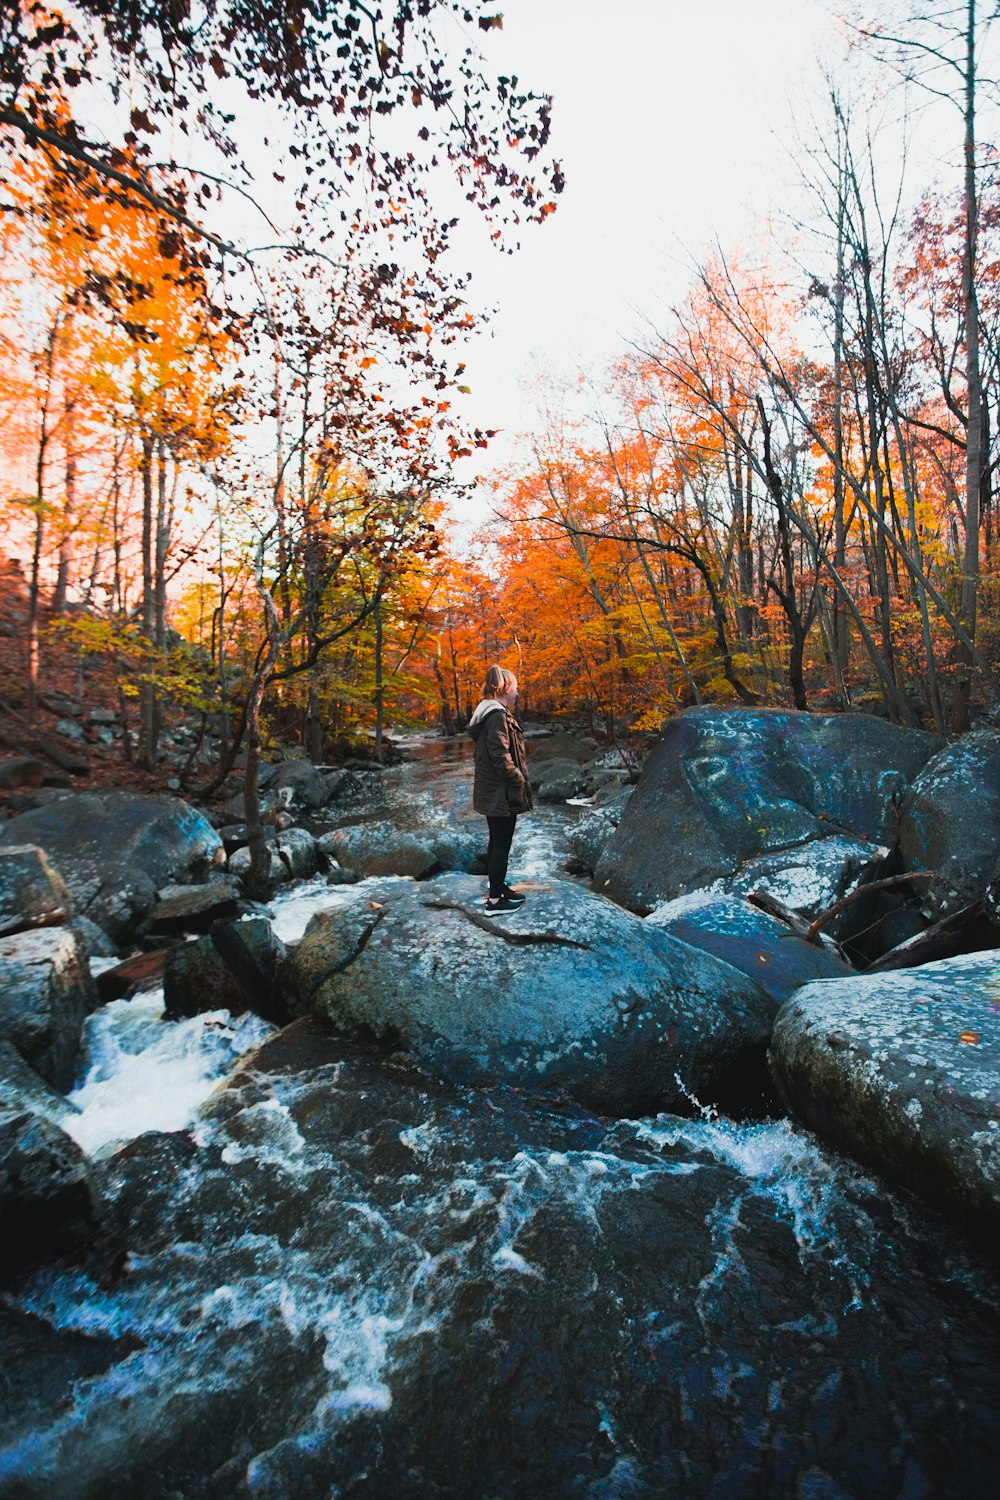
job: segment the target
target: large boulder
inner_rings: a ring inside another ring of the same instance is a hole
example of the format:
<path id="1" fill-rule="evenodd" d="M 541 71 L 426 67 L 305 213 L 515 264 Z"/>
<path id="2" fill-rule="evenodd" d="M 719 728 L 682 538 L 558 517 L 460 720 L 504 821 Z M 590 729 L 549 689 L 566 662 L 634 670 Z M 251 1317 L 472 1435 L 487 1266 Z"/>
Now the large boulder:
<path id="1" fill-rule="evenodd" d="M 86 955 L 73 929 L 51 926 L 0 938 L 0 1037 L 10 1042 L 44 1079 L 63 1092 L 71 1088 L 85 1017 L 95 1008 L 97 998 Z"/>
<path id="2" fill-rule="evenodd" d="M 648 760 L 616 832 L 595 870 L 595 888 L 640 912 L 734 873 L 748 859 L 845 832 L 870 843 L 893 843 L 894 804 L 943 742 L 933 735 L 901 729 L 868 715 L 814 715 L 771 710 L 701 707 L 685 711 L 669 721 Z"/>
<path id="3" fill-rule="evenodd" d="M 730 966 L 753 978 L 772 996 L 776 1009 L 800 986 L 818 978 L 848 977 L 854 972 L 832 951 L 797 937 L 783 923 L 736 896 L 695 892 L 658 907 L 646 920 L 647 925 L 662 930 L 685 943 L 715 955 Z"/>
<path id="4" fill-rule="evenodd" d="M 476 1083 L 492 1081 L 565 1092 L 602 1112 L 631 1115 L 720 1097 L 738 1074 L 743 1083 L 759 1063 L 776 1008 L 764 988 L 707 953 L 697 951 L 569 882 L 557 881 L 532 895 L 518 913 L 491 920 L 484 912 L 480 882 L 452 874 L 419 887 L 387 882 L 373 890 L 370 901 L 319 913 L 311 921 L 289 965 L 286 980 L 300 1010 L 313 1009 L 341 1027 L 389 1039 L 444 1077 Z"/>
<path id="5" fill-rule="evenodd" d="M 979 730 L 948 746 L 931 760 L 904 795 L 900 810 L 899 844 L 905 870 L 934 870 L 935 878 L 918 886 L 926 912 L 936 917 L 947 916 L 982 897 L 995 874 L 1000 852 L 1000 734 L 993 730 Z"/>
<path id="6" fill-rule="evenodd" d="M 223 857 L 223 846 L 215 830 L 201 814 L 179 798 L 114 790 L 71 794 L 13 818 L 0 833 L 0 846 L 35 844 L 43 849 L 68 886 L 77 910 L 94 921 L 119 942 L 153 907 L 158 889 L 174 881 L 200 881 Z"/>
<path id="7" fill-rule="evenodd" d="M 995 1233 L 1000 1226 L 1000 990 L 995 953 L 958 956 L 914 969 L 817 982 L 800 989 L 779 1012 L 770 1055 L 775 1079 L 794 1116 L 824 1138 Z"/>
<path id="8" fill-rule="evenodd" d="M 65 922 L 71 914 L 71 900 L 64 881 L 52 867 L 43 850 L 31 845 L 0 846 L 0 936 L 32 928 Z"/>

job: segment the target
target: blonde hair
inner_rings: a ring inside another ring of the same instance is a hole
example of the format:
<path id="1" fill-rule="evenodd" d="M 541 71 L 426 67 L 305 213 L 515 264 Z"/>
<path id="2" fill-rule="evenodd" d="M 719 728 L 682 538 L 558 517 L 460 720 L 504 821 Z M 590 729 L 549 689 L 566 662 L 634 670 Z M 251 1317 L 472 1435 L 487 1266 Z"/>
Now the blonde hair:
<path id="1" fill-rule="evenodd" d="M 489 698 L 495 698 L 517 692 L 517 680 L 513 673 L 497 664 L 493 664 L 487 668 L 483 696 Z"/>

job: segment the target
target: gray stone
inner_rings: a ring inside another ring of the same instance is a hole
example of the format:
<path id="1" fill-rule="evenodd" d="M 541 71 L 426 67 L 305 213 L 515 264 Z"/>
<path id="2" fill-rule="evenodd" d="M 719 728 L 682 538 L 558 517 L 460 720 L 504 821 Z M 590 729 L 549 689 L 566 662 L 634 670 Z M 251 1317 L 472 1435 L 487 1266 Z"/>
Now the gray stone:
<path id="1" fill-rule="evenodd" d="M 278 766 L 268 790 L 277 794 L 280 801 L 282 792 L 288 794 L 292 803 L 302 807 L 316 809 L 324 806 L 330 797 L 331 791 L 327 777 L 310 762 L 305 760 L 295 760 Z"/>
<path id="2" fill-rule="evenodd" d="M 575 736 L 565 731 L 557 731 L 556 733 L 532 742 L 530 758 L 533 772 L 535 762 L 569 760 L 577 764 L 587 761 L 591 751 Z"/>
<path id="3" fill-rule="evenodd" d="M 86 738 L 82 726 L 73 719 L 61 718 L 55 722 L 55 731 L 64 737 L 81 743 Z"/>
<path id="4" fill-rule="evenodd" d="M 12 1043 L 37 1072 L 55 1087 L 66 1092 L 72 1085 L 84 1019 L 94 1007 L 97 999 L 85 953 L 74 931 L 64 927 L 44 928 L 0 938 L 0 1036 Z"/>
<path id="5" fill-rule="evenodd" d="M 286 956 L 286 949 L 265 917 L 253 917 L 231 925 L 246 947 L 260 973 L 261 991 L 256 997 L 247 996 L 223 960 L 211 938 L 204 935 L 169 949 L 166 956 L 163 979 L 165 1008 L 171 1016 L 190 1016 L 219 1009 L 240 1013 L 250 1008 L 269 1018 L 273 1012 L 276 975 Z"/>
<path id="6" fill-rule="evenodd" d="M 115 710 L 95 706 L 88 711 L 87 718 L 92 725 L 110 726 L 118 723 L 119 715 Z"/>
<path id="7" fill-rule="evenodd" d="M 376 820 L 334 830 L 324 836 L 324 849 L 328 856 L 335 858 L 342 867 L 355 870 L 364 876 L 392 875 L 409 876 L 416 879 L 425 878 L 438 868 L 439 861 L 429 839 L 403 830 L 387 820 Z"/>
<path id="8" fill-rule="evenodd" d="M 587 786 L 587 778 L 579 764 L 566 758 L 549 760 L 537 767 L 531 767 L 532 786 L 537 790 L 538 798 L 543 801 L 563 801 L 583 794 Z"/>
<path id="9" fill-rule="evenodd" d="M 69 925 L 76 934 L 88 958 L 117 958 L 119 950 L 117 946 L 103 929 L 87 917 L 74 917 Z"/>
<path id="10" fill-rule="evenodd" d="M 776 1082 L 795 1118 L 824 1138 L 994 1233 L 1000 1226 L 1000 984 L 996 953 L 980 953 L 947 959 L 918 968 L 815 983 L 800 989 L 779 1012 L 772 1039 L 771 1062 Z"/>
<path id="11" fill-rule="evenodd" d="M 904 730 L 868 715 L 818 715 L 759 709 L 698 708 L 684 711 L 668 721 L 595 873 L 595 887 L 623 904 L 641 911 L 734 874 L 748 860 L 841 832 L 865 842 L 893 844 L 895 803 L 943 743 L 932 734 Z"/>
<path id="12" fill-rule="evenodd" d="M 0 1108 L 0 1216 L 5 1228 L 0 1240 L 0 1273 L 6 1277 L 26 1264 L 48 1259 L 81 1242 L 91 1229 L 95 1214 L 95 1200 L 87 1161 L 77 1144 L 52 1120 L 27 1108 Z"/>
<path id="13" fill-rule="evenodd" d="M 0 936 L 37 927 L 64 923 L 72 913 L 70 896 L 62 877 L 52 868 L 43 850 L 33 845 L 0 846 Z"/>
<path id="14" fill-rule="evenodd" d="M 994 876 L 1000 854 L 1000 734 L 993 730 L 980 730 L 963 737 L 933 758 L 909 788 L 900 806 L 899 842 L 905 870 L 935 870 L 936 879 L 915 886 L 927 914 L 939 919 L 982 897 Z"/>
<path id="15" fill-rule="evenodd" d="M 279 855 L 275 841 L 269 839 L 270 851 L 270 861 L 268 881 L 272 887 L 287 883 L 290 878 L 289 863 Z M 249 875 L 251 866 L 251 853 L 249 847 L 245 845 L 236 849 L 230 856 L 227 862 L 228 874 L 244 883 Z"/>
<path id="16" fill-rule="evenodd" d="M 307 830 L 295 827 L 291 827 L 277 834 L 275 849 L 278 856 L 286 865 L 290 879 L 307 879 L 315 873 L 318 867 L 319 861 L 315 839 Z"/>
<path id="17" fill-rule="evenodd" d="M 157 889 L 172 881 L 199 881 L 225 856 L 220 839 L 202 814 L 178 798 L 114 790 L 66 795 L 11 820 L 0 833 L 0 847 L 30 843 L 40 846 L 67 883 L 77 911 L 95 921 L 117 942 L 124 938 L 153 907 Z"/>
<path id="18" fill-rule="evenodd" d="M 486 872 L 486 839 L 479 826 L 453 825 L 439 828 L 427 827 L 421 831 L 421 836 L 429 846 L 442 870 L 451 870 L 482 874 Z"/>
<path id="19" fill-rule="evenodd" d="M 41 1115 L 59 1125 L 80 1113 L 79 1109 L 62 1094 L 51 1088 L 25 1060 L 10 1042 L 0 1039 L 0 1109 L 22 1111 L 27 1110 Z"/>
<path id="20" fill-rule="evenodd" d="M 736 896 L 698 892 L 681 897 L 656 909 L 645 922 L 688 944 L 715 955 L 734 968 L 754 978 L 771 995 L 777 1009 L 801 985 L 820 978 L 850 977 L 854 971 L 835 954 L 821 945 L 809 943 L 793 934 L 786 925 Z"/>
<path id="21" fill-rule="evenodd" d="M 484 912 L 480 882 L 465 875 L 448 875 L 418 887 L 389 882 L 375 888 L 369 901 L 315 915 L 290 961 L 285 980 L 300 1010 L 313 1009 L 340 1026 L 390 1039 L 447 1079 L 562 1090 L 603 1113 L 630 1114 L 686 1106 L 692 1093 L 709 1103 L 731 1078 L 760 1065 L 776 1007 L 761 986 L 707 953 L 699 952 L 573 884 L 559 880 L 532 895 L 518 913 L 491 920 Z"/>

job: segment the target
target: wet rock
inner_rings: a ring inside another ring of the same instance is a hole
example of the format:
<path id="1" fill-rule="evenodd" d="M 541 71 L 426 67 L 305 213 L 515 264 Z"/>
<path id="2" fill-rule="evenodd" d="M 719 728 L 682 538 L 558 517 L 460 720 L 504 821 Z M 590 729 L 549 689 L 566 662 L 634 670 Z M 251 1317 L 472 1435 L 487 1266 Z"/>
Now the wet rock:
<path id="1" fill-rule="evenodd" d="M 595 811 L 574 822 L 567 832 L 566 839 L 568 851 L 565 867 L 568 873 L 579 875 L 592 875 L 617 825 L 604 813 Z"/>
<path id="2" fill-rule="evenodd" d="M 224 881 L 213 881 L 193 886 L 170 885 L 157 892 L 157 901 L 147 920 L 147 930 L 153 934 L 167 934 L 188 931 L 206 931 L 213 921 L 231 918 L 237 914 L 240 891 L 237 885 Z"/>
<path id="3" fill-rule="evenodd" d="M 62 1094 L 51 1088 L 8 1041 L 0 1040 L 0 1108 L 22 1112 L 27 1111 L 38 1114 L 60 1126 L 69 1118 L 79 1114 L 78 1109 Z"/>
<path id="4" fill-rule="evenodd" d="M 439 868 L 439 861 L 429 839 L 420 834 L 411 833 L 386 820 L 375 820 L 337 829 L 324 836 L 324 848 L 342 867 L 355 870 L 363 876 L 397 875 L 423 879 Z"/>
<path id="5" fill-rule="evenodd" d="M 68 885 L 77 911 L 94 921 L 118 942 L 125 938 L 153 907 L 158 889 L 172 881 L 199 881 L 224 857 L 221 840 L 204 817 L 181 799 L 114 790 L 66 795 L 11 820 L 0 833 L 0 847 L 29 843 L 40 846 Z"/>
<path id="6" fill-rule="evenodd" d="M 867 975 L 809 985 L 798 991 L 779 1012 L 772 1039 L 771 1060 L 776 1082 L 794 1116 L 823 1138 L 895 1177 L 922 1195 L 995 1233 L 1000 1224 L 1000 982 L 994 953 L 959 956 L 910 970 Z"/>
<path id="7" fill-rule="evenodd" d="M 994 876 L 1000 856 L 1000 734 L 993 730 L 980 730 L 964 736 L 932 759 L 908 790 L 900 806 L 899 843 L 905 870 L 934 870 L 937 878 L 918 886 L 924 910 L 935 918 L 946 916 L 983 897 Z"/>
<path id="8" fill-rule="evenodd" d="M 916 731 L 905 731 L 871 716 L 798 714 L 773 710 L 701 708 L 687 710 L 668 721 L 595 874 L 595 888 L 640 911 L 732 875 L 750 859 L 840 833 L 871 843 L 894 844 L 894 804 L 942 744 L 938 737 Z"/>
<path id="9" fill-rule="evenodd" d="M 857 885 L 878 877 L 889 851 L 886 847 L 848 838 L 836 837 L 817 839 L 799 847 L 748 861 L 736 874 L 724 883 L 727 891 L 739 896 L 748 896 L 762 889 L 793 910 L 811 918 L 828 908 Z"/>
<path id="10" fill-rule="evenodd" d="M 682 941 L 716 956 L 735 969 L 754 978 L 769 993 L 777 1008 L 801 985 L 820 978 L 844 978 L 854 971 L 826 947 L 805 942 L 790 931 L 783 923 L 736 896 L 695 892 L 660 906 L 646 919 L 647 925 L 656 927 Z"/>
<path id="11" fill-rule="evenodd" d="M 62 878 L 50 865 L 44 851 L 33 845 L 0 845 L 0 936 L 37 927 L 58 924 L 66 921 L 71 913 L 70 895 Z"/>
<path id="12" fill-rule="evenodd" d="M 229 948 L 221 952 L 217 934 L 203 935 L 167 950 L 163 977 L 165 1010 L 173 1017 L 189 1016 L 224 1008 L 239 1014 L 249 1008 L 270 1021 L 284 1015 L 284 1007 L 278 998 L 277 974 L 286 956 L 286 949 L 265 918 L 255 917 L 236 923 L 221 923 L 220 927 L 235 933 L 249 956 L 249 963 L 237 973 L 229 959 Z"/>
<path id="13" fill-rule="evenodd" d="M 112 941 L 104 930 L 88 918 L 77 916 L 69 924 L 77 935 L 88 958 L 117 958 L 119 954 L 118 946 Z"/>
<path id="14" fill-rule="evenodd" d="M 48 1260 L 83 1242 L 92 1226 L 96 1208 L 88 1164 L 78 1145 L 53 1121 L 30 1110 L 0 1107 L 0 1214 L 5 1228 L 0 1240 L 0 1277 L 7 1278 L 26 1264 Z"/>
<path id="15" fill-rule="evenodd" d="M 330 800 L 331 788 L 326 775 L 310 762 L 306 760 L 294 760 L 278 766 L 268 789 L 283 803 L 286 798 L 294 805 L 311 809 L 321 808 Z"/>
<path id="16" fill-rule="evenodd" d="M 84 1019 L 94 1008 L 97 998 L 86 955 L 74 931 L 64 927 L 44 928 L 0 938 L 0 1036 L 12 1043 L 26 1060 L 53 1086 L 64 1091 L 71 1088 Z"/>
<path id="17" fill-rule="evenodd" d="M 780 1123 L 747 1130 L 677 1118 L 611 1123 L 571 1110 L 533 1110 L 512 1091 L 457 1090 L 311 1026 L 292 1026 L 259 1051 L 214 1098 L 199 1127 L 199 1149 L 185 1136 L 145 1135 L 95 1170 L 129 1254 L 115 1274 L 50 1275 L 36 1300 L 57 1326 L 13 1348 L 12 1403 L 3 1402 L 5 1481 L 19 1500 L 233 1500 L 334 1495 L 422 1500 L 489 1496 L 801 1500 L 807 1496 L 989 1496 L 996 1473 L 995 1373 L 999 1347 L 992 1281 L 979 1285 L 950 1242 L 932 1241 L 890 1198 Z M 127 1328 L 146 1351 L 80 1349 L 80 1328 Z M 48 1402 L 27 1399 L 21 1350 Z"/>
<path id="18" fill-rule="evenodd" d="M 392 1040 L 440 1075 L 469 1082 L 499 1081 L 564 1092 L 594 1108 L 621 1115 L 685 1105 L 689 1093 L 712 1100 L 738 1070 L 750 1074 L 766 1045 L 775 1006 L 761 986 L 706 953 L 698 952 L 568 882 L 556 882 L 532 894 L 520 912 L 493 920 L 484 914 L 480 882 L 453 874 L 416 888 L 385 883 L 364 903 L 316 914 L 288 965 L 286 982 L 300 1010 L 312 1008 L 340 1026 Z"/>

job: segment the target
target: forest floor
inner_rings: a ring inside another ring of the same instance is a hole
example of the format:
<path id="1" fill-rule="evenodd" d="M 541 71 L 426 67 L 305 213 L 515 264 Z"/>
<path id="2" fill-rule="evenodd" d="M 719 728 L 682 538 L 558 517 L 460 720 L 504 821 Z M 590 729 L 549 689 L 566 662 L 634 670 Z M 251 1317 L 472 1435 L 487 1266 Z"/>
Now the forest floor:
<path id="1" fill-rule="evenodd" d="M 39 707 L 34 726 L 26 718 L 28 596 L 25 576 L 18 560 L 0 555 L 0 763 L 13 757 L 29 757 L 44 766 L 44 784 L 82 790 L 112 786 L 151 793 L 166 790 L 166 781 L 177 772 L 166 766 L 155 772 L 145 771 L 125 761 L 120 731 L 109 745 L 100 734 L 110 726 L 90 718 L 95 711 L 105 719 L 120 712 L 118 685 L 112 664 L 92 655 L 82 663 L 77 649 L 50 629 L 52 621 L 48 598 L 43 599 L 40 636 Z M 17 810 L 18 790 L 0 787 L 0 809 Z M 68 723 L 77 726 L 77 733 L 60 732 Z M 77 762 L 72 770 L 64 762 Z"/>

